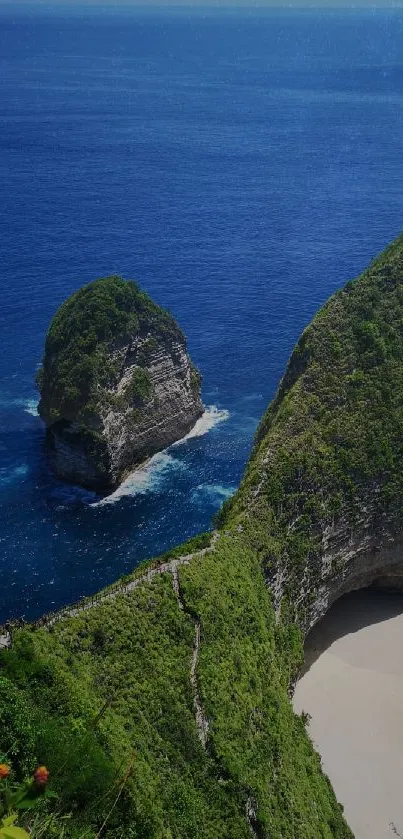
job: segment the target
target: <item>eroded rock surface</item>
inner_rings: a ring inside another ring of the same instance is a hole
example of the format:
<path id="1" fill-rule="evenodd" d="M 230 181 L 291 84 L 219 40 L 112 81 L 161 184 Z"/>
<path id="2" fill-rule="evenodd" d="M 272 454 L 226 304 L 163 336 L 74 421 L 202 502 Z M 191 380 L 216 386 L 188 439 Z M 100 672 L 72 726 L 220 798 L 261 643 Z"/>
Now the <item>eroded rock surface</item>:
<path id="1" fill-rule="evenodd" d="M 62 305 L 51 324 L 47 338 L 43 366 L 38 378 L 41 395 L 39 411 L 47 425 L 50 450 L 55 470 L 63 478 L 87 486 L 106 489 L 116 486 L 130 469 L 187 434 L 203 412 L 200 394 L 200 376 L 187 353 L 185 336 L 170 315 L 152 302 L 135 284 L 116 277 L 108 277 L 83 288 Z"/>

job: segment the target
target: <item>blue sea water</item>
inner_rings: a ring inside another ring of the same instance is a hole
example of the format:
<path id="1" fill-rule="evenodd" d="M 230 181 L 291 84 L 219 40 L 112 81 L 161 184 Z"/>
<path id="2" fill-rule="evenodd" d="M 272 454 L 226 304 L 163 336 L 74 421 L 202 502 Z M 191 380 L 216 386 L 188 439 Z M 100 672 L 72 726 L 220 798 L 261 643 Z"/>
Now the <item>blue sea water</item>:
<path id="1" fill-rule="evenodd" d="M 164 10 L 21 6 L 0 5 L 0 210 L 1 214 L 0 493 L 0 621 L 23 613 L 28 619 L 93 591 L 135 567 L 137 563 L 210 526 L 213 513 L 238 484 L 262 410 L 273 395 L 297 336 L 329 295 L 357 273 L 403 227 L 403 13 L 398 11 L 335 12 Z M 64 298 L 88 280 L 113 272 L 136 278 L 158 303 L 169 308 L 187 334 L 190 353 L 204 376 L 204 403 L 217 409 L 211 430 L 163 453 L 106 503 L 85 491 L 61 483 L 50 473 L 44 452 L 44 428 L 36 415 L 34 378 L 50 319 Z"/>

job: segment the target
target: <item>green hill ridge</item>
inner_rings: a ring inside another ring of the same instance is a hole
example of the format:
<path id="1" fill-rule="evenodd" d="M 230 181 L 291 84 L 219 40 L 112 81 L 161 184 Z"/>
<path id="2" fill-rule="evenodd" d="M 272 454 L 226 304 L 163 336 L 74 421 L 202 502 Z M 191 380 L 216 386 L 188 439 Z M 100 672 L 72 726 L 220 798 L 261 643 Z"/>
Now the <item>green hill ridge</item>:
<path id="1" fill-rule="evenodd" d="M 399 563 L 388 553 L 391 542 L 398 543 L 402 530 L 403 362 L 403 238 L 399 238 L 365 273 L 330 299 L 298 341 L 276 396 L 262 420 L 241 488 L 222 510 L 218 528 L 144 565 L 99 595 L 33 626 L 13 629 L 11 649 L 0 653 L 0 751 L 8 754 L 20 776 L 38 761 L 47 764 L 58 799 L 32 836 L 96 839 L 291 839 L 346 839 L 352 836 L 307 733 L 304 718 L 294 715 L 289 698 L 303 660 L 303 635 L 345 587 L 378 581 L 381 565 L 399 583 Z"/>

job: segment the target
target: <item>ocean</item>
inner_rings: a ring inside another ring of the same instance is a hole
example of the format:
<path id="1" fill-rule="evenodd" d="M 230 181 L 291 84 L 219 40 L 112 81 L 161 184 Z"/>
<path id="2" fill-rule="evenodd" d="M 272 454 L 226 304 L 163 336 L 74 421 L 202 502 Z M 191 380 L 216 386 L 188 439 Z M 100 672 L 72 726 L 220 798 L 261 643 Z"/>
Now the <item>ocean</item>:
<path id="1" fill-rule="evenodd" d="M 112 8 L 12 5 L 0 4 L 0 211 L 1 215 L 0 492 L 0 622 L 21 614 L 29 619 L 93 592 L 134 568 L 138 563 L 212 526 L 212 516 L 240 482 L 260 416 L 275 392 L 296 339 L 326 298 L 359 272 L 403 228 L 403 11 L 294 11 Z M 204 421 L 192 437 L 157 456 L 107 499 L 56 480 L 49 469 L 44 450 L 44 428 L 36 413 L 35 371 L 41 359 L 47 327 L 59 304 L 79 286 L 109 272 L 136 279 L 159 304 L 169 308 L 187 335 L 190 354 L 203 375 Z"/>

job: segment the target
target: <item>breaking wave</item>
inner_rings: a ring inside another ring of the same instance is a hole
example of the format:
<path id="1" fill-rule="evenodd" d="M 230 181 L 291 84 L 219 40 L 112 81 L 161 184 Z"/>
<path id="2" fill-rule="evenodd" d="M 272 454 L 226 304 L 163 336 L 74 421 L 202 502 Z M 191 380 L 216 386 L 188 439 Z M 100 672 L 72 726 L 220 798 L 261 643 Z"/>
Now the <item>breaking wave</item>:
<path id="1" fill-rule="evenodd" d="M 162 451 L 154 455 L 145 465 L 140 467 L 130 474 L 126 480 L 110 495 L 92 504 L 93 507 L 115 503 L 124 497 L 128 496 L 143 495 L 150 491 L 158 491 L 165 479 L 167 473 L 175 469 L 184 470 L 188 467 L 180 460 L 171 456 L 167 451 Z"/>
<path id="2" fill-rule="evenodd" d="M 227 420 L 230 415 L 228 410 L 224 409 L 219 409 L 214 405 L 213 405 L 206 408 L 205 412 L 203 414 L 197 421 L 191 430 L 185 436 L 172 445 L 176 446 L 180 445 L 190 439 L 203 436 L 220 423 Z"/>
<path id="3" fill-rule="evenodd" d="M 37 399 L 25 399 L 27 400 L 23 400 L 24 404 L 24 411 L 29 414 L 36 417 L 39 416 L 38 411 L 38 407 L 39 403 Z"/>
<path id="4" fill-rule="evenodd" d="M 203 504 L 207 501 L 210 502 L 216 506 L 219 505 L 234 494 L 237 488 L 235 485 L 226 486 L 219 484 L 199 484 L 192 492 L 191 496 L 193 502 Z"/>
<path id="5" fill-rule="evenodd" d="M 7 409 L 14 407 L 14 406 L 23 409 L 27 413 L 33 416 L 38 416 L 38 408 L 39 402 L 37 398 L 23 398 L 19 397 L 15 398 L 6 396 L 0 396 L 0 407 Z"/>
<path id="6" fill-rule="evenodd" d="M 200 437 L 204 435 L 217 425 L 229 418 L 229 412 L 223 409 L 219 409 L 215 406 L 209 406 L 188 434 L 175 443 L 166 450 L 156 453 L 149 461 L 129 475 L 127 479 L 111 494 L 100 500 L 90 505 L 94 507 L 115 503 L 124 497 L 130 496 L 143 495 L 151 491 L 157 492 L 163 484 L 168 474 L 175 470 L 186 471 L 189 467 L 180 459 L 170 454 L 169 450 L 176 448 L 190 439 Z"/>

